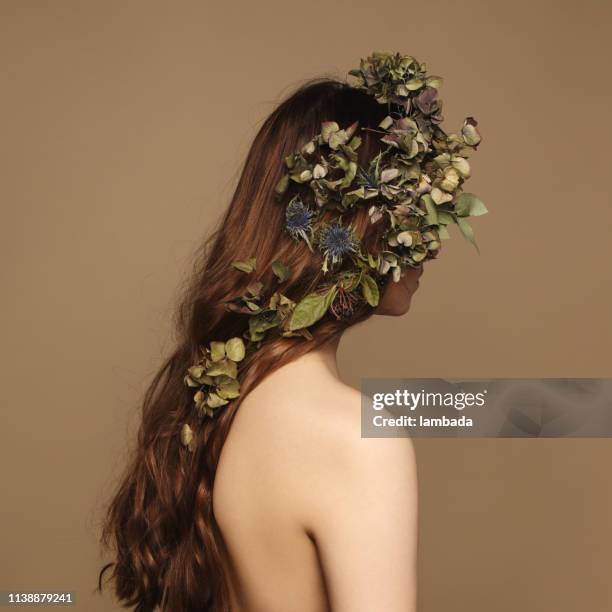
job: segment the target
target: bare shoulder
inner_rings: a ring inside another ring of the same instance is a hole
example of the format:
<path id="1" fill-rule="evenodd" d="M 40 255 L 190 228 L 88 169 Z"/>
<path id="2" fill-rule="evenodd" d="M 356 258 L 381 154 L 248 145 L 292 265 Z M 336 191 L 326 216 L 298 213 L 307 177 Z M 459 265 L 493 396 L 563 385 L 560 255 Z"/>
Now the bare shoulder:
<path id="1" fill-rule="evenodd" d="M 339 509 L 338 496 L 343 497 L 346 503 L 359 499 L 360 506 L 368 497 L 377 505 L 383 500 L 397 502 L 390 497 L 415 496 L 416 470 L 412 441 L 406 438 L 372 439 L 361 437 L 361 393 L 330 374 L 297 363 L 293 368 L 267 380 L 244 400 L 227 443 L 239 446 L 257 465 L 260 479 L 265 478 L 275 490 L 282 489 L 306 525 L 316 521 L 321 509 L 335 504 Z"/>
<path id="2" fill-rule="evenodd" d="M 409 439 L 366 439 L 361 437 L 361 392 L 323 369 L 315 367 L 311 364 L 298 362 L 271 375 L 246 398 L 239 410 L 236 429 L 242 429 L 254 439 L 269 448 L 271 439 L 275 441 L 274 448 L 279 451 L 284 448 L 301 459 L 306 459 L 310 453 L 315 453 L 318 458 L 332 457 L 336 462 L 345 459 L 352 462 L 360 458 L 368 461 L 377 457 L 409 461 L 413 459 L 412 444 Z"/>

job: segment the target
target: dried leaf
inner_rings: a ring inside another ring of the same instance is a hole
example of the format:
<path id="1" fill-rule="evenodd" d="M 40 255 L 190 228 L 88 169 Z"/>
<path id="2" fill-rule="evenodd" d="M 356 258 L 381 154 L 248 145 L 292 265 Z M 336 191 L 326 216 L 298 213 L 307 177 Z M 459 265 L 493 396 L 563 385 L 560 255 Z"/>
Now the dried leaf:
<path id="1" fill-rule="evenodd" d="M 362 293 L 368 304 L 373 307 L 377 306 L 379 302 L 379 290 L 375 280 L 370 276 L 368 274 L 364 274 L 361 279 L 361 287 Z"/>
<path id="2" fill-rule="evenodd" d="M 334 285 L 325 293 L 313 293 L 308 295 L 297 304 L 291 316 L 289 324 L 289 331 L 295 331 L 312 325 L 323 317 L 334 298 L 336 293 L 336 286 Z"/>
<path id="3" fill-rule="evenodd" d="M 214 362 L 207 368 L 206 372 L 209 376 L 213 376 L 226 375 L 236 379 L 237 375 L 237 363 L 229 359 L 224 359 L 218 362 Z"/>
<path id="4" fill-rule="evenodd" d="M 191 451 L 193 451 L 195 446 L 194 434 L 190 426 L 186 423 L 182 425 L 180 436 L 181 443 Z"/>
<path id="5" fill-rule="evenodd" d="M 250 273 L 256 270 L 256 258 L 252 257 L 247 260 L 243 261 L 235 261 L 231 263 L 231 266 L 241 271 L 246 273 Z"/>
<path id="6" fill-rule="evenodd" d="M 243 360 L 245 356 L 245 347 L 244 343 L 242 339 L 238 337 L 234 337 L 225 342 L 225 352 L 230 360 L 235 362 L 239 362 Z"/>
<path id="7" fill-rule="evenodd" d="M 206 401 L 207 405 L 211 408 L 217 408 L 224 405 L 228 404 L 228 400 L 221 397 L 215 393 L 211 392 L 208 396 Z"/>
<path id="8" fill-rule="evenodd" d="M 225 357 L 225 343 L 220 341 L 212 341 L 210 344 L 210 353 L 212 362 L 217 362 L 221 360 Z"/>
<path id="9" fill-rule="evenodd" d="M 277 260 L 272 263 L 272 270 L 275 275 L 278 279 L 280 283 L 284 282 L 289 277 L 290 273 L 290 269 L 284 264 L 279 260 Z"/>
<path id="10" fill-rule="evenodd" d="M 471 193 L 464 192 L 458 196 L 455 205 L 455 212 L 459 217 L 478 216 L 488 213 L 488 211 L 485 205 L 478 197 Z"/>

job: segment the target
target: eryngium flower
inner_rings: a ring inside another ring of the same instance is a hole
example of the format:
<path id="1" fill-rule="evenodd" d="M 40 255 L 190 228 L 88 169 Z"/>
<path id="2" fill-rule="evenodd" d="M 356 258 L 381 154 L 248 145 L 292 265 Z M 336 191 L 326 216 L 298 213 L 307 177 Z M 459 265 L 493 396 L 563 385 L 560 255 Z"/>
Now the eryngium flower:
<path id="1" fill-rule="evenodd" d="M 329 260 L 333 264 L 339 263 L 346 255 L 357 252 L 358 243 L 351 229 L 338 223 L 335 223 L 322 228 L 319 235 L 319 247 L 324 256 L 323 271 L 327 271 Z"/>
<path id="2" fill-rule="evenodd" d="M 301 238 L 305 240 L 311 250 L 312 248 L 308 236 L 312 231 L 312 220 L 314 213 L 304 204 L 299 196 L 295 196 L 287 205 L 286 214 L 286 229 L 293 239 L 297 240 Z"/>

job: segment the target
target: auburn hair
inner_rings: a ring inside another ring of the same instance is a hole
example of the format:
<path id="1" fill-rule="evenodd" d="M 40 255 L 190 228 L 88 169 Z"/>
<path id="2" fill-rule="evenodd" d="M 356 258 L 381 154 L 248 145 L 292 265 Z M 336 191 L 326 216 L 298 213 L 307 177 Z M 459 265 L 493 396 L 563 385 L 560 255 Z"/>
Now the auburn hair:
<path id="1" fill-rule="evenodd" d="M 272 282 L 271 263 L 278 259 L 289 267 L 291 274 L 279 289 L 293 301 L 298 301 L 324 281 L 321 254 L 311 251 L 303 241 L 294 242 L 285 230 L 286 199 L 279 203 L 273 191 L 283 172 L 283 160 L 319 133 L 322 121 L 334 120 L 343 128 L 358 120 L 360 128 L 376 128 L 388 111 L 369 94 L 333 79 L 314 79 L 301 86 L 277 106 L 262 125 L 252 143 L 230 203 L 217 228 L 196 253 L 192 274 L 179 300 L 175 318 L 176 345 L 155 376 L 143 398 L 141 419 L 134 450 L 126 471 L 108 507 L 102 530 L 101 543 L 112 555 L 112 561 L 101 569 L 97 589 L 102 590 L 105 575 L 120 603 L 141 612 L 163 609 L 173 612 L 229 612 L 230 604 L 228 584 L 223 572 L 223 541 L 213 513 L 212 496 L 218 460 L 234 416 L 245 396 L 273 370 L 336 338 L 345 328 L 371 316 L 372 307 L 360 302 L 351 318 L 338 320 L 329 313 L 310 329 L 313 339 L 273 335 L 240 363 L 241 395 L 199 425 L 191 392 L 183 383 L 186 370 L 198 359 L 200 346 L 244 333 L 245 315 L 226 310 L 224 303 L 243 294 L 248 284 L 256 279 L 269 288 Z M 361 207 L 349 218 L 354 232 L 371 253 L 377 251 L 384 222 L 370 223 L 366 207 Z M 363 168 L 381 146 L 377 134 L 363 130 L 358 162 Z M 230 262 L 255 257 L 258 265 L 254 277 L 230 268 Z M 191 423 L 197 445 L 192 453 L 180 443 L 181 424 Z"/>

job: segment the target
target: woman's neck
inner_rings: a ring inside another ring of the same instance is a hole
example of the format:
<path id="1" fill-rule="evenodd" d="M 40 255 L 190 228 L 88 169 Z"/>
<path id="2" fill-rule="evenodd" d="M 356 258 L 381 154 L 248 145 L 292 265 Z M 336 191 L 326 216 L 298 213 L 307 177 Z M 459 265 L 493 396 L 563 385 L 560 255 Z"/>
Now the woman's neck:
<path id="1" fill-rule="evenodd" d="M 326 368 L 334 377 L 339 377 L 337 362 L 337 351 L 341 337 L 341 335 L 338 335 L 323 345 L 309 352 L 307 356 L 319 365 L 319 364 Z"/>

